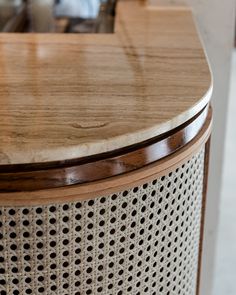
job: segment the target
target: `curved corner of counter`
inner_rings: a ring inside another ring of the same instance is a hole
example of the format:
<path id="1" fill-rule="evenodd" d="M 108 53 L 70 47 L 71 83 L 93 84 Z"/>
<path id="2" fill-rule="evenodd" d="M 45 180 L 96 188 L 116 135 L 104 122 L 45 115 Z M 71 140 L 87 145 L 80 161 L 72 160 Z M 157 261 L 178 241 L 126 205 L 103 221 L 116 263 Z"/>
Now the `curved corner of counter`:
<path id="1" fill-rule="evenodd" d="M 143 1 L 118 1 L 114 34 L 88 35 L 6 34 L 0 35 L 0 118 L 1 122 L 0 139 L 0 252 L 1 286 L 6 294 L 29 294 L 33 291 L 47 295 L 55 290 L 61 294 L 164 294 L 199 294 L 204 217 L 207 188 L 207 181 L 212 112 L 210 101 L 212 90 L 212 80 L 208 64 L 192 18 L 191 11 L 185 8 L 171 9 L 147 9 Z"/>

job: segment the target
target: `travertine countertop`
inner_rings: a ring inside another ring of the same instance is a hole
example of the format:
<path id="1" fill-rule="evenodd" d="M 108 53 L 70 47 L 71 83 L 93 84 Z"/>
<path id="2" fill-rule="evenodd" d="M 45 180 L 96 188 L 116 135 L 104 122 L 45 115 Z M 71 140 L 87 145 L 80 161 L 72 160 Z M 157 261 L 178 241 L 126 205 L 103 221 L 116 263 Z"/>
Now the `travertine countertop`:
<path id="1" fill-rule="evenodd" d="M 193 22 L 191 11 L 185 8 L 176 10 L 170 9 L 151 9 L 137 1 L 123 1 L 118 4 L 115 30 L 114 34 L 98 35 L 0 34 L 0 164 L 13 164 L 43 162 L 70 159 L 105 152 L 144 141 L 176 127 L 188 120 L 201 110 L 209 101 L 212 89 L 211 77 L 206 59 Z"/>

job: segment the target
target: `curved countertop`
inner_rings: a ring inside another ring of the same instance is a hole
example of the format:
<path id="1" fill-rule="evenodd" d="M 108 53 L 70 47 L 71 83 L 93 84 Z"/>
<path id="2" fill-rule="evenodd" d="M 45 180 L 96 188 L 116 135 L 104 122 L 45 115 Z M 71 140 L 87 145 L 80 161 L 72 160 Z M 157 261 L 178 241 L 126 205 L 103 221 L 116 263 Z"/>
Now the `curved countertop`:
<path id="1" fill-rule="evenodd" d="M 40 163 L 68 160 L 115 150 L 144 141 L 176 128 L 196 115 L 209 103 L 212 90 L 211 76 L 206 58 L 194 24 L 191 10 L 187 8 L 174 9 L 157 7 L 151 8 L 141 2 L 132 0 L 118 2 L 114 34 L 85 35 L 43 34 L 0 34 L 0 165 Z"/>

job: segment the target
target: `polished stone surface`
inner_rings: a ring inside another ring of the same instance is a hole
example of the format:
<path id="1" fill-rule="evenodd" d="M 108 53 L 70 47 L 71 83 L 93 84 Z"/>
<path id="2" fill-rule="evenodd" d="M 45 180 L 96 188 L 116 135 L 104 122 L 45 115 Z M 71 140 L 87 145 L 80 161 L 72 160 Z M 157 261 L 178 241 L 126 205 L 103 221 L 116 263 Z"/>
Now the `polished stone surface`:
<path id="1" fill-rule="evenodd" d="M 190 119 L 209 102 L 212 88 L 211 77 L 206 59 L 196 31 L 190 10 L 164 10 L 148 9 L 136 1 L 119 2 L 114 34 L 106 35 L 13 35 L 0 35 L 0 119 L 1 123 L 0 136 L 0 164 L 9 164 L 43 162 L 70 159 L 109 151 L 144 141 L 176 127 Z"/>

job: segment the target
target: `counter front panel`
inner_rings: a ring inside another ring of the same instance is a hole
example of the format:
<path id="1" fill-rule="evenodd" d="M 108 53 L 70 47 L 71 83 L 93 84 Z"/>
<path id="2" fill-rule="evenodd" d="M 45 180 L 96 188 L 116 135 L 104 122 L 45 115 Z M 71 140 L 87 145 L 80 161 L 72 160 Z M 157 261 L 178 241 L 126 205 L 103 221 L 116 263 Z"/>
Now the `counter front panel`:
<path id="1" fill-rule="evenodd" d="M 204 171 L 204 147 L 199 152 L 172 171 L 161 176 L 156 177 L 150 181 L 118 192 L 82 201 L 34 206 L 7 206 L 1 207 L 0 212 L 1 235 L 0 240 L 0 255 L 1 287 L 5 294 L 74 294 L 78 295 L 87 294 L 177 294 L 196 295 L 196 290 L 201 221 Z"/>

